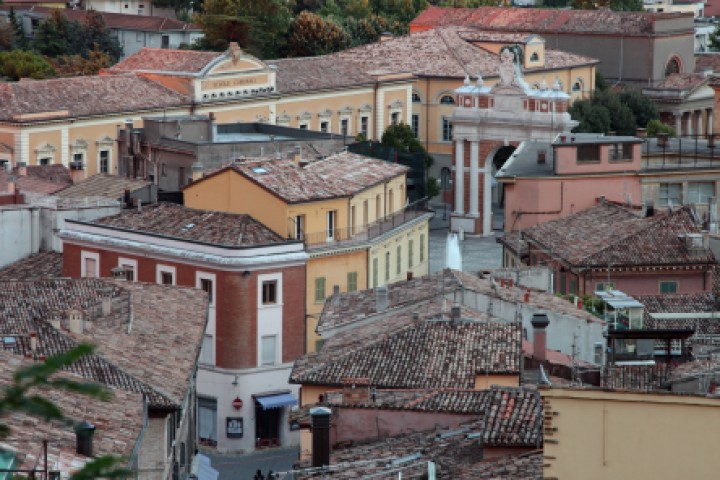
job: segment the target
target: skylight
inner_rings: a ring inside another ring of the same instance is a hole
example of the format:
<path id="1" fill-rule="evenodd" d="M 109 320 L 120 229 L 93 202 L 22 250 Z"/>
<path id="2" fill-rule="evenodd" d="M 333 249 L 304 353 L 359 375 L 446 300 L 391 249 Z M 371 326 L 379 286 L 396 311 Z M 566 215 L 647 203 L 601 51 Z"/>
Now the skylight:
<path id="1" fill-rule="evenodd" d="M 262 174 L 267 173 L 267 170 L 261 167 L 253 167 L 252 169 L 254 173 Z"/>

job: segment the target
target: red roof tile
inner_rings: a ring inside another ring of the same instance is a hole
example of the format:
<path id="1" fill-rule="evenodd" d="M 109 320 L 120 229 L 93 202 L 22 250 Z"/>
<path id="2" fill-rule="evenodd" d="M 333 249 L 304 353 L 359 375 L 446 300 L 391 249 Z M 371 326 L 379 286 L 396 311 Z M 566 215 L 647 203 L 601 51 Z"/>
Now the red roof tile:
<path id="1" fill-rule="evenodd" d="M 18 82 L 0 83 L 0 104 L 4 106 L 0 112 L 0 120 L 22 122 L 50 118 L 77 117 L 149 110 L 187 105 L 191 99 L 150 80 L 134 75 L 106 75 L 104 76 L 89 76 L 43 80 L 22 80 Z"/>
<path id="2" fill-rule="evenodd" d="M 20 281 L 39 280 L 62 277 L 63 263 L 62 253 L 56 252 L 41 252 L 29 256 L 0 269 L 0 281 Z"/>
<path id="3" fill-rule="evenodd" d="M 453 25 L 478 28 L 486 30 L 499 30 L 535 33 L 590 33 L 604 35 L 624 34 L 629 35 L 639 35 L 653 33 L 656 21 L 663 18 L 692 17 L 692 14 L 672 13 L 620 12 L 603 9 L 589 10 L 488 7 L 466 8 L 435 7 L 431 6 L 419 14 L 410 24 L 411 31 L 424 27 L 436 27 Z"/>
<path id="4" fill-rule="evenodd" d="M 203 32 L 200 26 L 167 17 L 144 15 L 135 15 L 100 11 L 96 11 L 101 15 L 109 29 L 121 29 L 163 32 L 168 31 L 192 31 Z M 54 11 L 59 10 L 68 20 L 73 21 L 83 22 L 87 16 L 88 10 L 58 9 L 40 6 L 34 6 L 28 10 L 33 13 L 44 14 L 49 14 Z"/>
<path id="5" fill-rule="evenodd" d="M 149 48 L 144 48 L 104 71 L 110 73 L 117 73 L 143 71 L 184 73 L 196 74 L 200 72 L 211 63 L 220 57 L 224 56 L 225 52 L 214 52 Z"/>

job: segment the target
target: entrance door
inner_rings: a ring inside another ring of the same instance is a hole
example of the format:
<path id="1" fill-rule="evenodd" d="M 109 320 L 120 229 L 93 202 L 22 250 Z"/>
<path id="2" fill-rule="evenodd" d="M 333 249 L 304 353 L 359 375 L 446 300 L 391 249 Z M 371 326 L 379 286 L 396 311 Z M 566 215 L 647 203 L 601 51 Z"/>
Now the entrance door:
<path id="1" fill-rule="evenodd" d="M 277 408 L 263 409 L 261 405 L 256 402 L 255 407 L 255 416 L 256 420 L 255 424 L 256 447 L 278 446 L 280 443 L 280 434 L 279 424 L 283 408 Z"/>
<path id="2" fill-rule="evenodd" d="M 327 211 L 326 214 L 326 242 L 332 242 L 335 237 L 335 223 L 336 217 L 335 219 L 336 211 Z"/>

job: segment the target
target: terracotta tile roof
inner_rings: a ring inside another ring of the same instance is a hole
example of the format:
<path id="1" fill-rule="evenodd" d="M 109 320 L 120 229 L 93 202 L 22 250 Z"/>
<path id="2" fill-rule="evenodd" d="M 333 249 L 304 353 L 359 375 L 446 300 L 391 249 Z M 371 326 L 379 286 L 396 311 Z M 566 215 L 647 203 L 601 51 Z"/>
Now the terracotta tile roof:
<path id="1" fill-rule="evenodd" d="M 483 461 L 482 446 L 507 446 L 529 448 L 537 447 L 536 443 L 489 444 L 482 430 L 489 426 L 481 419 L 466 423 L 456 430 L 439 429 L 396 436 L 332 451 L 330 466 L 323 474 L 329 478 L 340 479 L 366 478 L 370 477 L 387 478 L 396 476 L 401 468 L 403 478 L 420 478 L 427 473 L 427 461 L 434 461 L 438 479 L 476 479 L 481 478 L 542 479 L 542 454 L 533 452 L 532 457 L 538 457 L 539 461 L 527 459 L 528 455 L 508 456 Z M 533 425 L 534 420 L 542 416 L 538 407 L 537 392 L 531 394 L 533 401 L 520 401 L 516 403 L 511 400 L 513 394 L 507 391 L 499 394 L 493 412 L 499 421 L 507 420 L 507 414 L 523 417 L 527 414 L 517 405 L 528 406 L 532 413 L 526 425 Z M 302 474 L 297 478 L 312 478 L 308 475 Z M 477 472 L 486 472 L 494 476 L 481 475 Z"/>
<path id="2" fill-rule="evenodd" d="M 348 87 L 358 85 L 371 84 L 375 83 L 375 77 L 353 62 L 332 55 L 326 56 L 269 60 L 266 64 L 277 67 L 276 80 L 277 90 L 282 93 L 291 93 L 330 88 Z M 403 70 L 392 70 L 394 72 Z"/>
<path id="3" fill-rule="evenodd" d="M 651 295 L 634 295 L 633 297 L 645 306 L 645 313 L 686 313 L 709 312 L 720 310 L 720 305 L 714 294 L 710 292 L 700 292 L 691 294 L 673 294 Z"/>
<path id="4" fill-rule="evenodd" d="M 184 73 L 198 74 L 213 61 L 226 54 L 223 52 L 211 52 L 188 50 L 180 50 L 149 48 L 144 48 L 104 71 L 108 73 L 117 73 L 143 71 Z"/>
<path id="5" fill-rule="evenodd" d="M 515 286 L 510 288 L 498 288 L 492 280 L 463 272 L 446 269 L 421 277 L 416 277 L 409 281 L 397 282 L 387 286 L 388 294 L 388 307 L 380 313 L 376 308 L 376 290 L 368 290 L 344 293 L 337 297 L 329 297 L 326 301 L 318 323 L 317 331 L 321 333 L 334 329 L 364 324 L 376 317 L 392 312 L 396 314 L 410 314 L 414 311 L 422 313 L 433 307 L 437 299 L 465 290 L 475 292 L 514 303 L 524 302 L 524 295 L 527 289 Z M 588 312 L 576 308 L 572 304 L 549 293 L 537 291 L 533 291 L 530 300 L 530 304 L 548 310 L 581 318 L 589 322 L 594 322 L 599 320 Z"/>
<path id="6" fill-rule="evenodd" d="M 252 180 L 288 203 L 295 203 L 351 196 L 373 186 L 406 173 L 410 169 L 401 165 L 347 152 L 342 152 L 323 159 L 311 162 L 303 168 L 297 165 L 290 159 L 249 159 L 235 162 L 231 168 Z"/>
<path id="7" fill-rule="evenodd" d="M 18 82 L 0 83 L 0 102 L 3 106 L 0 116 L 0 120 L 23 122 L 44 119 L 114 114 L 188 105 L 191 99 L 150 80 L 134 75 L 102 75 L 42 80 L 22 80 Z"/>
<path id="8" fill-rule="evenodd" d="M 26 175 L 20 175 L 18 167 L 14 167 L 11 172 L 0 170 L 0 192 L 7 191 L 7 186 L 12 177 L 13 178 L 17 189 L 22 193 L 28 193 L 40 195 L 49 195 L 72 184 L 73 182 L 68 169 L 62 165 L 58 164 L 56 165 L 32 166 L 26 166 Z"/>
<path id="9" fill-rule="evenodd" d="M 604 388 L 638 391 L 652 391 L 665 389 L 673 368 L 673 366 L 663 363 L 658 363 L 654 365 L 634 365 L 612 366 L 606 367 L 602 379 Z"/>
<path id="10" fill-rule="evenodd" d="M 356 68 L 366 71 L 391 72 L 398 71 L 411 72 L 419 76 L 463 78 L 468 73 L 475 76 L 479 71 L 484 78 L 495 78 L 499 76 L 500 57 L 465 40 L 461 36 L 470 35 L 467 28 L 447 27 L 394 38 L 383 42 L 361 46 L 328 56 L 342 62 L 348 62 Z M 545 66 L 525 70 L 527 71 L 540 71 L 574 66 L 596 64 L 597 60 L 581 55 L 547 49 L 545 53 Z M 278 79 L 282 74 L 282 69 L 278 70 Z"/>
<path id="11" fill-rule="evenodd" d="M 364 408 L 417 411 L 432 413 L 436 412 L 462 414 L 481 414 L 487 410 L 493 398 L 494 393 L 490 390 L 458 389 L 443 388 L 439 389 L 385 389 L 375 390 L 375 396 L 374 401 L 370 398 L 346 401 L 344 391 L 333 391 L 325 393 L 326 405 L 330 406 L 348 408 Z M 310 409 L 310 405 L 303 408 Z"/>
<path id="12" fill-rule="evenodd" d="M 335 335 L 327 339 L 320 350 L 296 360 L 290 378 L 292 383 L 328 385 L 342 385 L 344 377 L 367 378 L 371 385 L 382 388 L 474 388 L 476 376 L 484 374 L 518 374 L 521 352 L 520 343 L 522 330 L 520 324 L 507 322 L 487 322 L 487 316 L 463 307 L 461 322 L 451 322 L 448 314 L 442 312 L 450 309 L 435 301 L 420 315 L 418 320 L 413 320 L 411 315 L 394 315 L 390 318 L 383 318 Z"/>
<path id="13" fill-rule="evenodd" d="M 695 72 L 698 73 L 702 73 L 706 71 L 706 70 L 710 70 L 714 73 L 720 73 L 720 52 L 709 52 L 707 53 L 696 53 L 695 56 L 696 63 Z"/>
<path id="14" fill-rule="evenodd" d="M 32 255 L 6 266 L 0 270 L 0 281 L 21 281 L 40 280 L 63 277 L 63 260 L 62 253 L 56 252 L 41 252 Z"/>
<path id="15" fill-rule="evenodd" d="M 83 339 L 99 346 L 95 353 L 68 367 L 68 371 L 114 388 L 140 393 L 146 397 L 151 407 L 165 408 L 181 406 L 194 370 L 207 318 L 207 298 L 204 293 L 195 289 L 94 279 L 57 279 L 31 282 L 0 282 L 0 336 L 16 338 L 10 350 L 19 355 L 44 355 L 49 356 L 69 350 Z M 83 311 L 85 328 L 84 334 L 72 334 L 64 328 L 56 329 L 48 321 L 58 316 L 61 326 L 67 327 L 67 315 L 70 310 Z M 112 312 L 108 315 L 102 315 L 102 293 L 106 290 L 112 293 Z M 37 336 L 37 347 L 34 352 L 29 337 L 33 331 Z M 131 326 L 129 322 L 131 308 L 133 313 Z"/>
<path id="16" fill-rule="evenodd" d="M 641 217 L 629 209 L 609 203 L 603 203 L 569 216 L 537 225 L 523 232 L 523 237 L 531 243 L 538 245 L 545 250 L 552 252 L 553 256 L 562 260 L 573 266 L 595 267 L 607 266 L 610 261 L 614 266 L 696 264 L 716 263 L 711 250 L 704 250 L 698 253 L 690 252 L 680 237 L 689 233 L 700 233 L 700 229 L 695 225 L 688 207 L 684 207 L 668 214 L 658 214 L 652 217 Z"/>
<path id="17" fill-rule="evenodd" d="M 671 19 L 689 15 L 676 13 L 618 12 L 606 9 L 588 10 L 489 7 L 463 8 L 435 7 L 431 6 L 419 14 L 410 24 L 411 29 L 419 27 L 436 27 L 452 25 L 504 31 L 538 33 L 567 33 L 613 35 L 619 34 L 634 35 L 642 35 L 654 33 L 656 21 L 666 18 Z M 688 22 L 688 31 L 692 31 L 692 23 Z"/>
<path id="18" fill-rule="evenodd" d="M 98 11 L 106 23 L 107 28 L 113 29 L 137 30 L 158 32 L 175 31 L 191 31 L 202 32 L 201 26 L 196 25 L 171 18 L 156 16 L 127 14 Z M 87 10 L 60 9 L 62 13 L 68 20 L 82 22 L 84 21 L 87 15 Z M 58 9 L 40 6 L 34 6 L 28 10 L 33 13 L 44 14 L 48 15 L 53 11 Z"/>
<path id="19" fill-rule="evenodd" d="M 140 434 L 144 418 L 142 395 L 120 389 L 111 389 L 112 398 L 105 402 L 65 391 L 50 389 L 39 389 L 30 393 L 38 393 L 55 403 L 66 417 L 76 423 L 86 420 L 96 427 L 93 442 L 95 455 L 115 455 L 127 458 L 131 455 L 136 441 Z M 48 440 L 48 465 L 51 470 L 58 468 L 63 471 L 71 471 L 82 466 L 89 458 L 76 454 L 76 438 L 72 426 L 56 421 L 51 423 L 20 413 L 13 413 L 2 417 L 2 423 L 11 428 L 11 434 L 0 441 L 0 449 L 8 449 L 16 452 L 18 464 L 17 468 L 36 468 L 43 469 L 42 440 Z M 17 369 L 33 365 L 32 360 L 24 360 L 17 356 L 5 351 L 0 351 L 0 386 L 5 387 L 11 384 L 13 375 Z M 83 378 L 67 372 L 61 372 L 52 377 L 66 379 L 82 382 Z"/>
<path id="20" fill-rule="evenodd" d="M 176 239 L 233 247 L 243 247 L 281 243 L 286 242 L 283 238 L 248 215 L 191 209 L 174 203 L 159 203 L 154 205 L 142 206 L 141 211 L 134 209 L 126 210 L 119 214 L 98 219 L 90 223 L 126 230 L 158 235 Z"/>
<path id="21" fill-rule="evenodd" d="M 673 369 L 670 375 L 670 381 L 676 381 L 690 377 L 696 377 L 703 374 L 717 373 L 720 369 L 720 359 L 716 358 L 708 358 L 710 359 L 696 360 L 678 365 Z"/>
<path id="22" fill-rule="evenodd" d="M 696 73 L 676 73 L 667 76 L 662 82 L 652 87 L 652 89 L 663 90 L 694 90 L 708 82 L 709 77 Z M 642 90 L 650 90 L 649 88 L 645 88 Z"/>
<path id="23" fill-rule="evenodd" d="M 140 179 L 134 179 L 108 174 L 96 174 L 81 181 L 74 185 L 69 186 L 55 193 L 56 196 L 62 199 L 95 198 L 106 198 L 116 200 L 122 200 L 125 190 L 128 189 L 132 192 L 152 185 L 152 182 Z"/>

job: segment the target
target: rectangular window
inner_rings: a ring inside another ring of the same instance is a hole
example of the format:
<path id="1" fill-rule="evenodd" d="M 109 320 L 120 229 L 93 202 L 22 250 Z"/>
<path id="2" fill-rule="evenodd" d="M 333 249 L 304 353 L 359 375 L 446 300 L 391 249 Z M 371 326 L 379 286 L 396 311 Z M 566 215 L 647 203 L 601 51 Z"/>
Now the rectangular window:
<path id="1" fill-rule="evenodd" d="M 609 161 L 632 161 L 632 156 L 633 144 L 625 143 L 617 144 L 609 145 Z"/>
<path id="2" fill-rule="evenodd" d="M 373 261 L 373 273 L 372 271 L 373 277 L 373 288 L 377 287 L 378 285 L 379 267 L 378 262 L 379 264 L 378 258 L 374 258 Z"/>
<path id="3" fill-rule="evenodd" d="M 341 119 L 341 133 L 343 136 L 347 136 L 349 132 L 349 120 L 347 119 Z"/>
<path id="4" fill-rule="evenodd" d="M 596 290 L 594 291 L 610 291 L 615 289 L 615 287 L 614 283 L 610 282 L 602 282 L 596 284 Z"/>
<path id="5" fill-rule="evenodd" d="M 377 194 L 376 199 L 376 220 L 378 220 L 379 221 L 382 217 L 382 203 L 381 196 Z"/>
<path id="6" fill-rule="evenodd" d="M 354 235 L 356 230 L 356 208 L 353 204 L 350 208 L 350 235 Z"/>
<path id="7" fill-rule="evenodd" d="M 578 278 L 573 275 L 570 276 L 570 281 L 569 292 L 574 295 L 577 295 L 578 291 L 578 283 L 577 279 Z"/>
<path id="8" fill-rule="evenodd" d="M 201 350 L 200 362 L 206 364 L 213 365 L 213 349 L 214 339 L 212 335 L 208 335 L 204 335 Z"/>
<path id="9" fill-rule="evenodd" d="M 304 235 L 304 231 L 305 217 L 304 215 L 299 215 L 295 217 L 294 224 L 294 238 L 297 240 L 302 240 Z"/>
<path id="10" fill-rule="evenodd" d="M 324 121 L 320 123 L 320 131 L 326 133 L 328 132 L 329 128 L 329 122 L 325 121 Z"/>
<path id="11" fill-rule="evenodd" d="M 203 397 L 198 397 L 198 436 L 201 441 L 216 445 L 217 441 L 217 400 Z"/>
<path id="12" fill-rule="evenodd" d="M 682 185 L 678 183 L 663 183 L 659 185 L 659 193 L 658 202 L 659 206 L 676 206 L 681 205 L 682 201 L 681 199 L 682 189 Z"/>
<path id="13" fill-rule="evenodd" d="M 277 335 L 269 335 L 267 336 L 261 336 L 261 365 L 272 365 L 276 364 L 276 351 Z"/>
<path id="14" fill-rule="evenodd" d="M 352 292 L 357 291 L 357 272 L 349 272 L 347 275 L 347 290 L 348 292 Z"/>
<path id="15" fill-rule="evenodd" d="M 452 124 L 450 119 L 447 117 L 442 117 L 442 141 L 451 141 L 453 136 Z"/>
<path id="16" fill-rule="evenodd" d="M 390 267 L 391 255 L 389 251 L 385 253 L 385 280 L 387 283 L 390 279 Z"/>
<path id="17" fill-rule="evenodd" d="M 567 293 L 566 286 L 566 274 L 565 272 L 561 270 L 558 275 L 559 285 L 560 294 L 564 295 Z"/>
<path id="18" fill-rule="evenodd" d="M 413 267 L 414 259 L 413 260 L 414 252 L 414 240 L 410 239 L 408 243 L 408 267 L 411 268 Z"/>
<path id="19" fill-rule="evenodd" d="M 678 283 L 675 281 L 660 281 L 659 284 L 660 293 L 677 293 L 678 291 Z"/>
<path id="20" fill-rule="evenodd" d="M 400 122 L 400 113 L 399 113 L 396 112 L 391 114 L 391 125 L 398 125 Z"/>
<path id="21" fill-rule="evenodd" d="M 323 303 L 326 298 L 326 277 L 317 277 L 315 280 L 315 303 Z"/>
<path id="22" fill-rule="evenodd" d="M 299 127 L 301 129 L 308 129 L 308 124 L 304 123 L 302 124 L 300 124 Z"/>
<path id="23" fill-rule="evenodd" d="M 396 274 L 399 275 L 402 273 L 402 256 L 401 254 L 402 250 L 400 245 L 398 245 L 396 249 Z"/>
<path id="24" fill-rule="evenodd" d="M 212 305 L 213 301 L 213 281 L 209 279 L 204 278 L 200 278 L 200 288 L 207 293 L 209 298 L 209 301 Z"/>
<path id="25" fill-rule="evenodd" d="M 131 259 L 119 258 L 118 263 L 118 267 L 123 268 L 126 272 L 128 277 L 126 277 L 128 281 L 135 281 L 137 277 L 138 272 L 137 271 L 137 261 Z"/>
<path id="26" fill-rule="evenodd" d="M 108 173 L 109 171 L 109 156 L 110 152 L 106 150 L 102 150 L 104 151 L 100 151 L 99 168 L 100 173 Z"/>
<path id="27" fill-rule="evenodd" d="M 49 165 L 51 161 L 51 158 L 45 157 L 39 159 L 39 165 Z"/>
<path id="28" fill-rule="evenodd" d="M 82 164 L 84 155 L 81 153 L 74 153 L 73 156 L 73 162 L 76 163 Z"/>
<path id="29" fill-rule="evenodd" d="M 411 125 L 413 133 L 416 138 L 419 138 L 419 115 L 415 114 L 413 114 L 411 118 Z"/>
<path id="30" fill-rule="evenodd" d="M 590 144 L 592 145 L 577 145 L 577 163 L 590 162 L 599 162 L 600 160 L 599 149 L 600 151 L 599 145 Z"/>
<path id="31" fill-rule="evenodd" d="M 161 272 L 161 283 L 164 285 L 173 285 L 173 274 L 170 272 Z"/>
<path id="32" fill-rule="evenodd" d="M 705 204 L 709 203 L 709 199 L 714 196 L 714 182 L 692 182 L 688 183 L 687 198 L 687 204 Z"/>
<path id="33" fill-rule="evenodd" d="M 326 211 L 326 237 L 327 241 L 332 241 L 335 237 L 335 229 L 336 211 Z"/>
<path id="34" fill-rule="evenodd" d="M 361 126 L 360 131 L 366 140 L 370 139 L 369 138 L 369 119 L 367 116 L 363 116 L 360 120 L 361 122 Z"/>
<path id="35" fill-rule="evenodd" d="M 420 262 L 424 262 L 425 260 L 425 235 L 421 233 L 420 238 L 420 247 L 419 258 Z"/>
<path id="36" fill-rule="evenodd" d="M 169 35 L 162 35 L 161 40 L 161 48 L 164 49 L 168 49 L 169 47 L 169 39 L 170 41 Z"/>
<path id="37" fill-rule="evenodd" d="M 91 278 L 95 278 L 99 277 L 99 254 L 94 252 L 87 252 L 83 251 L 81 254 L 81 277 Z"/>
<path id="38" fill-rule="evenodd" d="M 262 283 L 262 305 L 277 304 L 277 281 L 273 280 L 274 281 L 266 281 Z"/>

